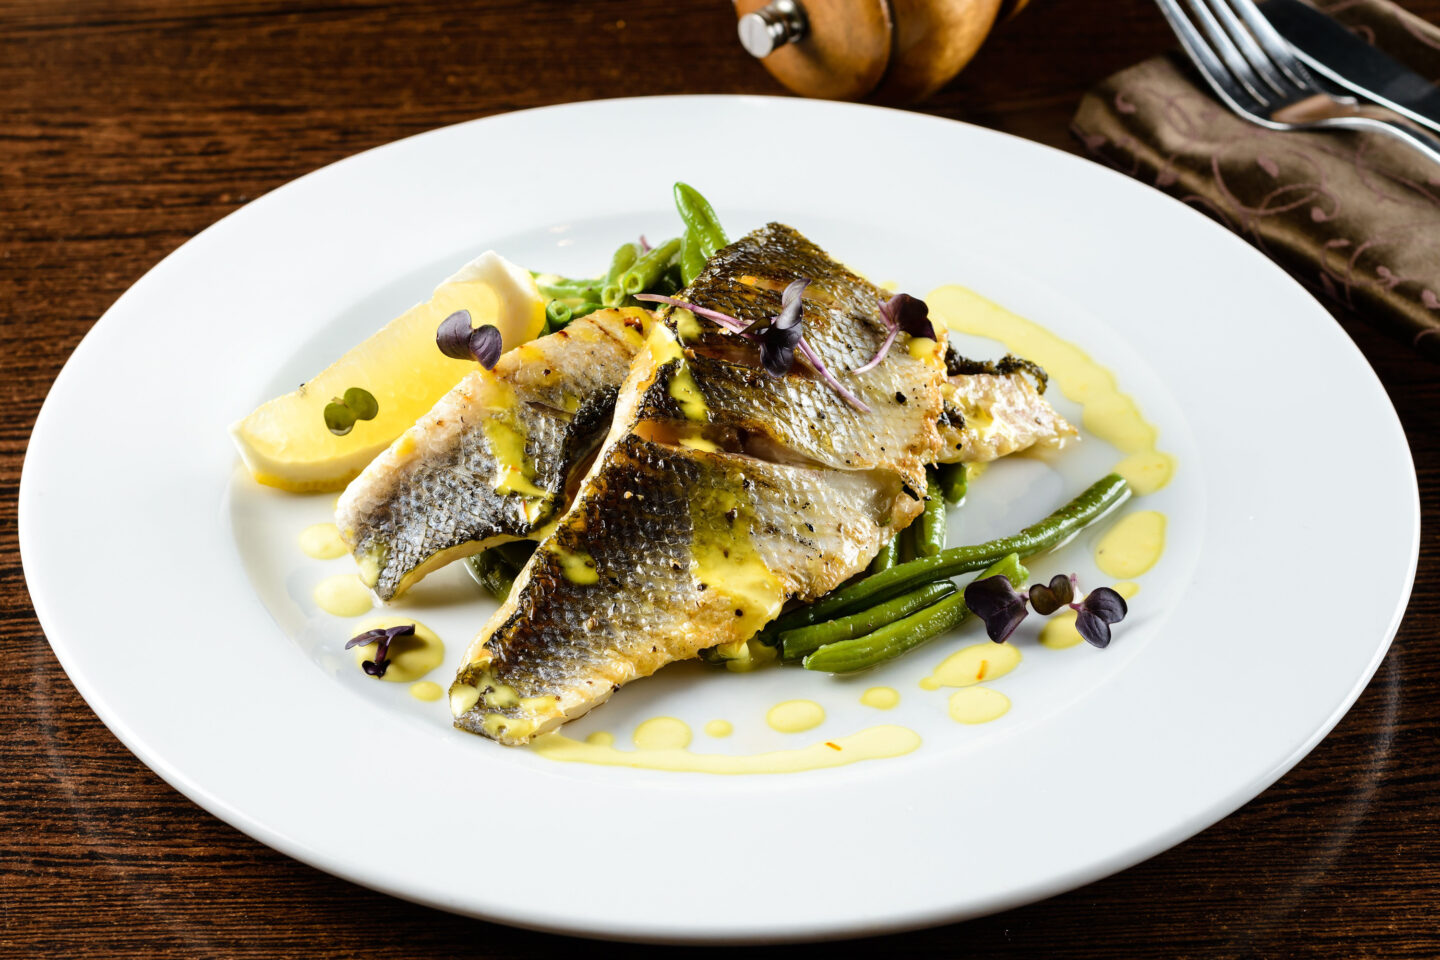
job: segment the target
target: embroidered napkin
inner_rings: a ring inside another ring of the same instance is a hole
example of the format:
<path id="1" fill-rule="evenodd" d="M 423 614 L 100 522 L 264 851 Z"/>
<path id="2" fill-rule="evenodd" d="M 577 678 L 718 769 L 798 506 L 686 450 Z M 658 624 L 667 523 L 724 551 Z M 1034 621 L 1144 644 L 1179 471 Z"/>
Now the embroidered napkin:
<path id="1" fill-rule="evenodd" d="M 1254 244 L 1307 286 L 1412 344 L 1429 358 L 1440 362 L 1440 167 L 1396 141 L 1376 134 L 1272 132 L 1239 119 L 1215 99 L 1201 77 L 1178 53 L 1148 60 L 1112 76 L 1083 97 L 1072 130 L 1095 157 L 1202 210 Z M 1440 29 L 1383 0 L 1331 0 L 1316 5 L 1425 78 L 1440 78 Z"/>

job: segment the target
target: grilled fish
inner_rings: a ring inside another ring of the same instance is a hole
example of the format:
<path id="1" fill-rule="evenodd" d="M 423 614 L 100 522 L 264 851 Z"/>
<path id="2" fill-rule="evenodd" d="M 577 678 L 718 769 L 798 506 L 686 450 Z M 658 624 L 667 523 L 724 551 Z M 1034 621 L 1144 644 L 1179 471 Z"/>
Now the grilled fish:
<path id="1" fill-rule="evenodd" d="M 859 412 L 799 360 L 785 376 L 772 378 L 760 367 L 756 345 L 686 311 L 674 310 L 653 321 L 618 398 L 613 425 L 573 504 L 539 545 L 508 598 L 474 641 L 450 693 L 457 726 L 508 744 L 520 744 L 592 709 L 625 683 L 717 644 L 747 639 L 778 613 L 787 599 L 817 598 L 861 570 L 887 540 L 922 512 L 926 465 L 942 453 L 937 421 L 943 409 L 944 343 L 913 341 L 864 374 L 837 374 L 869 411 Z M 772 224 L 717 252 L 683 298 L 747 323 L 780 312 L 780 291 L 798 277 L 811 280 L 803 301 L 804 336 L 831 372 L 849 371 L 870 359 L 887 332 L 878 310 L 880 293 L 789 227 Z"/>
<path id="2" fill-rule="evenodd" d="M 337 526 L 359 564 L 362 580 L 383 600 L 392 599 L 436 567 L 496 544 L 530 537 L 567 506 L 566 483 L 594 450 L 610 422 L 618 390 L 642 341 L 642 328 L 649 315 L 644 309 L 599 310 L 554 333 L 503 354 L 493 371 L 477 368 L 351 482 L 337 503 Z"/>

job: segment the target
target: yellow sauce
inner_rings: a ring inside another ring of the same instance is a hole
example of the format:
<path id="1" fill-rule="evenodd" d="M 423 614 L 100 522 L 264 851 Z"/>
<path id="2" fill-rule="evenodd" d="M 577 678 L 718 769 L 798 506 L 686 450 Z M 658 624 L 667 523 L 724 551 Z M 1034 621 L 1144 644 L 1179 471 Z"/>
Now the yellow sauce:
<path id="1" fill-rule="evenodd" d="M 585 743 L 600 746 L 608 747 L 613 746 L 615 739 L 614 735 L 605 731 L 594 731 L 585 738 Z"/>
<path id="2" fill-rule="evenodd" d="M 334 523 L 321 523 L 309 526 L 302 531 L 298 540 L 300 547 L 305 554 L 316 559 L 333 559 L 344 555 L 348 552 L 348 548 L 340 536 L 338 529 Z"/>
<path id="3" fill-rule="evenodd" d="M 680 445 L 705 452 L 718 452 L 720 448 L 718 445 L 702 437 L 683 437 L 679 439 Z"/>
<path id="4" fill-rule="evenodd" d="M 690 728 L 683 721 L 670 717 L 657 717 L 645 721 L 636 728 L 633 737 L 636 747 L 642 750 L 682 750 L 690 745 L 692 734 Z"/>
<path id="5" fill-rule="evenodd" d="M 783 702 L 773 707 L 767 712 L 766 719 L 769 726 L 779 732 L 786 733 L 799 733 L 818 727 L 825 720 L 825 710 L 817 703 L 810 700 L 792 700 Z"/>
<path id="6" fill-rule="evenodd" d="M 1126 579 L 1136 577 L 1146 572 L 1156 563 L 1165 547 L 1166 517 L 1157 511 L 1140 511 L 1123 517 L 1102 537 L 1093 556 L 1098 567 L 1109 576 Z"/>
<path id="7" fill-rule="evenodd" d="M 960 723 L 969 724 L 977 724 L 993 721 L 1006 713 L 1010 707 L 1010 700 L 1002 693 L 985 687 L 974 686 L 955 691 L 949 702 L 949 713 L 952 719 Z"/>
<path id="8" fill-rule="evenodd" d="M 708 722 L 704 728 L 704 732 L 709 736 L 715 738 L 724 738 L 730 736 L 733 732 L 733 725 L 728 721 L 721 719 L 717 719 Z"/>
<path id="9" fill-rule="evenodd" d="M 479 399 L 485 412 L 489 414 L 480 418 L 480 425 L 486 439 L 489 452 L 496 463 L 496 474 L 493 481 L 495 492 L 502 494 L 516 493 L 527 498 L 544 499 L 548 494 L 534 483 L 535 475 L 534 467 L 525 453 L 526 435 L 518 415 L 518 399 L 509 383 L 482 369 L 481 374 L 484 379 L 479 389 Z"/>
<path id="10" fill-rule="evenodd" d="M 731 755 L 696 753 L 683 749 L 650 749 L 622 751 L 605 744 L 577 741 L 556 733 L 542 736 L 531 743 L 531 750 L 550 760 L 670 771 L 721 774 L 779 774 L 840 766 L 860 761 L 895 757 L 915 751 L 923 742 L 917 733 L 904 727 L 887 725 L 870 728 L 849 736 L 813 744 L 804 748 L 752 755 Z"/>
<path id="11" fill-rule="evenodd" d="M 860 698 L 861 704 L 877 709 L 888 710 L 898 705 L 900 701 L 900 695 L 894 688 L 879 686 L 867 689 Z"/>
<path id="12" fill-rule="evenodd" d="M 444 644 L 432 630 L 415 620 L 401 617 L 379 617 L 364 621 L 356 630 L 357 635 L 366 631 L 410 624 L 415 626 L 415 635 L 398 637 L 388 645 L 387 657 L 390 662 L 382 679 L 387 682 L 413 683 L 440 665 L 444 657 Z M 377 649 L 375 642 L 352 648 L 357 669 L 363 661 L 374 660 Z M 421 699 L 439 699 L 440 688 L 434 683 L 435 697 L 421 697 Z"/>
<path id="13" fill-rule="evenodd" d="M 755 515 L 743 487 L 743 476 L 735 474 L 726 478 L 733 486 L 723 485 L 703 486 L 692 491 L 690 514 L 693 521 L 691 575 L 697 585 L 704 584 L 703 596 L 722 599 L 736 614 L 725 631 L 735 637 L 752 637 L 779 613 L 785 598 L 784 586 L 765 563 L 755 548 L 749 534 Z"/>
<path id="14" fill-rule="evenodd" d="M 1043 646 L 1053 649 L 1066 649 L 1081 644 L 1084 639 L 1075 627 L 1077 616 L 1075 611 L 1066 609 L 1056 613 L 1042 627 L 1038 640 Z M 1128 601 L 1141 590 L 1138 584 L 1129 581 L 1114 584 L 1113 589 Z"/>
<path id="15" fill-rule="evenodd" d="M 423 681 L 412 684 L 410 688 L 410 694 L 417 699 L 427 702 L 437 701 L 443 696 L 444 690 L 439 684 L 429 681 Z"/>
<path id="16" fill-rule="evenodd" d="M 326 578 L 315 587 L 312 595 L 315 602 L 323 611 L 338 617 L 352 617 L 364 614 L 373 607 L 373 599 L 370 593 L 359 577 L 353 574 L 344 574 Z"/>
<path id="17" fill-rule="evenodd" d="M 1018 666 L 1022 658 L 1019 650 L 1013 643 L 1000 643 L 986 642 L 965 647 L 949 656 L 927 677 L 919 681 L 922 689 L 935 690 L 941 687 L 967 687 L 999 678 L 1009 673 Z"/>
<path id="18" fill-rule="evenodd" d="M 551 548 L 560 565 L 563 574 L 567 580 L 580 585 L 592 584 L 598 582 L 598 572 L 593 559 L 589 554 L 582 551 L 571 551 L 556 546 Z"/>
<path id="19" fill-rule="evenodd" d="M 1145 420 L 1134 401 L 1120 391 L 1113 375 L 1075 345 L 1057 337 L 1039 325 L 1014 314 L 962 286 L 952 285 L 936 289 L 926 299 L 932 313 L 953 330 L 999 340 L 1012 352 L 1042 365 L 1065 397 L 1082 405 L 1084 429 L 1118 449 L 1124 456 L 1113 469 L 1127 478 L 1137 495 L 1153 493 L 1164 487 L 1171 479 L 1175 467 L 1174 457 L 1157 449 L 1158 432 Z"/>
<path id="20" fill-rule="evenodd" d="M 671 377 L 668 389 L 669 394 L 676 402 L 687 419 L 698 422 L 707 422 L 709 418 L 707 405 L 690 371 L 679 342 L 669 328 L 662 324 L 654 324 L 646 344 L 657 368 L 671 362 L 676 362 L 675 369 Z"/>

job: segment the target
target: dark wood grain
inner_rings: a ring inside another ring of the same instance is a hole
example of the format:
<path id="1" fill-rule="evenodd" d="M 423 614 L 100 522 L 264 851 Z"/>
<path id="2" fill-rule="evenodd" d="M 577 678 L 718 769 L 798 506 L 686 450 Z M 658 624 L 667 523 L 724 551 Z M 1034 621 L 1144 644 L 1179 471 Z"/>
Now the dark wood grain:
<path id="1" fill-rule="evenodd" d="M 294 177 L 364 148 L 460 119 L 555 102 L 652 92 L 775 92 L 767 74 L 732 43 L 733 19 L 725 0 L 384 2 L 359 0 L 0 0 L 0 573 L 0 623 L 4 642 L 0 884 L 0 954 L 9 957 L 521 957 L 591 946 L 461 919 L 371 893 L 275 854 L 193 806 L 132 757 L 76 696 L 34 621 L 21 571 L 16 534 L 16 499 L 26 439 L 46 390 L 76 342 L 118 295 L 169 251 L 227 212 Z M 1067 895 L 976 922 L 886 939 L 881 949 L 979 958 L 1029 956 L 1104 958 L 1440 957 L 1440 748 L 1440 561 L 1432 528 L 1440 514 L 1440 379 L 1435 368 L 1350 318 L 1341 318 L 1392 393 L 1414 450 L 1427 526 L 1414 599 L 1393 649 L 1368 690 L 1331 736 L 1273 788 L 1210 830 L 1145 864 Z M 1066 127 L 1080 93 L 1104 75 L 1170 45 L 1166 30 L 1148 0 L 1042 0 L 998 32 L 962 77 L 922 108 L 1072 150 Z M 1363 438 L 1337 438 L 1336 483 L 1343 486 L 1345 457 L 1364 456 Z M 1440 0 L 1406 0 L 1417 13 L 1440 20 Z"/>

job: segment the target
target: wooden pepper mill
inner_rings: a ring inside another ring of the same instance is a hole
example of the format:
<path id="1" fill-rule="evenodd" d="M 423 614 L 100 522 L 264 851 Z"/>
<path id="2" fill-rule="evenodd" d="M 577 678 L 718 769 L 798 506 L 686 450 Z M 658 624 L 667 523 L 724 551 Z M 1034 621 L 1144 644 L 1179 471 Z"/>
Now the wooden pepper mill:
<path id="1" fill-rule="evenodd" d="M 734 0 L 740 42 L 787 88 L 806 97 L 900 103 L 924 99 L 948 82 L 973 58 L 996 21 L 1015 14 L 1028 0 Z"/>

